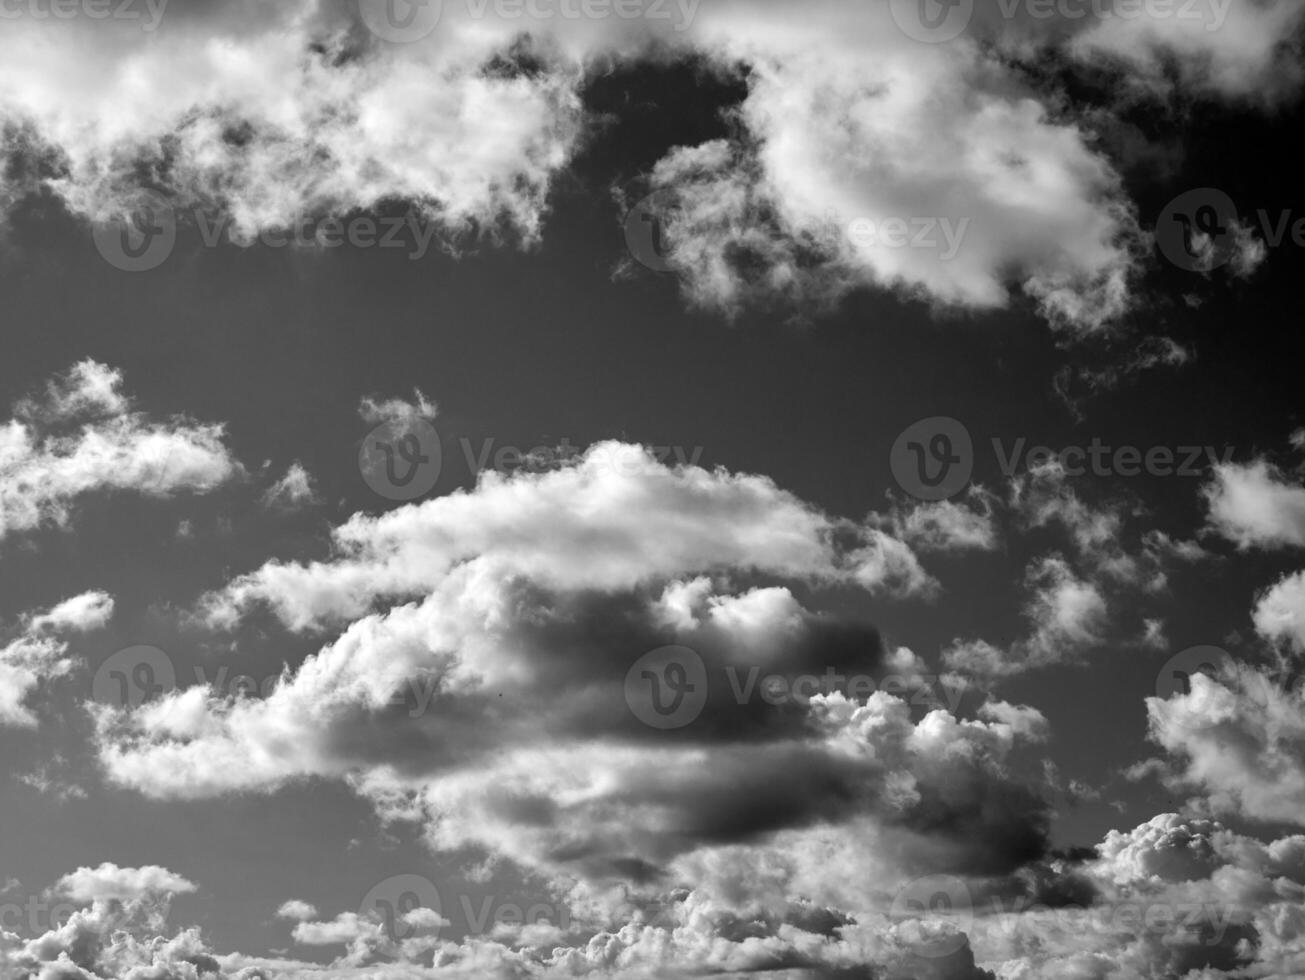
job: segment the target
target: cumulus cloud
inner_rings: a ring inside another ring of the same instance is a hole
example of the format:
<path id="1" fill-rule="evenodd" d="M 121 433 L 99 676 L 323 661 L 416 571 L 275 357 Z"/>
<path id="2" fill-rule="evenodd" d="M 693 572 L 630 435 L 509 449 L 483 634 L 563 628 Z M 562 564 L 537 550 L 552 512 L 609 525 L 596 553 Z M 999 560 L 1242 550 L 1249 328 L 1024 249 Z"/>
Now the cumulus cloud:
<path id="1" fill-rule="evenodd" d="M 1280 97 L 1300 84 L 1283 49 L 1301 20 L 1291 3 L 1246 3 L 1221 12 L 1219 30 L 1185 18 L 999 19 L 981 11 L 974 35 L 943 45 L 918 45 L 903 34 L 888 3 L 865 5 L 819 0 L 797 9 L 767 0 L 678 5 L 658 17 L 641 6 L 635 17 L 573 18 L 445 3 L 437 28 L 412 43 L 389 44 L 374 34 L 377 6 L 312 1 L 196 4 L 175 1 L 166 9 L 167 28 L 149 32 L 130 21 L 11 18 L 0 51 L 11 77 L 0 103 L 7 157 L 41 162 L 9 170 L 61 198 L 72 211 L 96 223 L 160 200 L 184 220 L 199 210 L 239 241 L 301 219 L 406 201 L 437 227 L 451 251 L 473 238 L 538 242 L 551 187 L 587 131 L 584 81 L 604 65 L 672 52 L 740 73 L 747 88 L 731 139 L 676 149 L 654 166 L 649 187 L 665 190 L 677 217 L 665 222 L 666 261 L 680 272 L 693 302 L 730 313 L 761 299 L 791 299 L 818 308 L 859 287 L 887 289 L 946 308 L 993 311 L 1021 297 L 1058 325 L 1089 334 L 1106 328 L 1131 307 L 1144 238 L 1117 173 L 1096 144 L 1091 126 L 1018 69 L 1051 55 L 1095 67 L 1108 60 L 1128 82 L 1156 90 L 1174 63 L 1182 89 L 1229 98 Z M 21 180 L 3 196 L 15 202 L 25 190 Z"/>
<path id="2" fill-rule="evenodd" d="M 555 881 L 592 888 L 693 886 L 695 858 L 723 846 L 783 848 L 834 829 L 848 855 L 883 835 L 912 871 L 1006 872 L 1045 850 L 1047 807 L 1012 769 L 1014 753 L 1049 736 L 1045 719 L 1032 708 L 996 702 L 971 719 L 948 705 L 924 663 L 907 649 L 887 650 L 871 625 L 813 608 L 813 598 L 834 587 L 880 593 L 872 552 L 888 532 L 824 514 L 761 477 L 662 465 L 640 448 L 601 445 L 565 467 L 542 473 L 483 476 L 476 488 L 373 516 L 357 515 L 338 531 L 334 558 L 313 564 L 268 563 L 210 600 L 216 624 L 232 624 L 265 605 L 291 630 L 343 631 L 284 677 L 265 699 L 230 699 L 199 685 L 130 709 L 96 708 L 98 753 L 108 779 L 153 797 L 200 799 L 231 792 L 272 792 L 289 782 L 314 776 L 344 780 L 388 818 L 418 820 L 434 849 L 478 851 Z M 378 940 L 364 920 L 335 917 L 298 930 L 301 942 L 344 942 L 359 963 Z M 681 670 L 691 682 L 689 711 L 673 719 L 650 679 L 676 687 Z"/>
<path id="3" fill-rule="evenodd" d="M 1287 477 L 1282 471 L 1266 460 L 1260 459 L 1247 464 L 1228 464 L 1216 466 L 1213 480 L 1204 489 L 1211 528 L 1243 550 L 1255 547 L 1267 549 L 1305 545 L 1305 487 Z"/>
<path id="4" fill-rule="evenodd" d="M 68 655 L 68 642 L 59 634 L 94 630 L 105 626 L 113 614 L 114 600 L 106 592 L 92 591 L 62 601 L 50 610 L 26 617 L 16 636 L 0 648 L 0 726 L 35 728 L 38 722 L 37 715 L 26 703 L 30 695 L 44 682 L 67 675 L 76 665 Z"/>
<path id="5" fill-rule="evenodd" d="M 76 902 L 87 903 L 113 900 L 129 904 L 151 894 L 181 894 L 195 891 L 196 887 L 192 882 L 161 867 L 152 865 L 134 868 L 125 868 L 106 862 L 95 868 L 83 867 L 61 878 L 56 888 Z"/>
<path id="6" fill-rule="evenodd" d="M 1299 653 L 1305 653 L 1305 571 L 1285 576 L 1259 596 L 1253 615 L 1253 621 L 1258 632 L 1268 639 L 1275 641 L 1286 641 Z"/>
<path id="7" fill-rule="evenodd" d="M 206 492 L 241 473 L 223 442 L 224 428 L 179 418 L 152 423 L 143 414 L 132 411 L 119 389 L 122 379 L 117 372 L 90 360 L 75 365 L 68 374 L 51 382 L 43 396 L 19 402 L 15 418 L 0 427 L 0 537 L 50 524 L 66 525 L 76 500 L 94 492 L 129 491 L 154 497 L 167 497 L 183 491 Z"/>
<path id="8" fill-rule="evenodd" d="M 1195 673 L 1190 679 L 1190 690 L 1174 694 L 1169 699 L 1147 698 L 1149 736 L 1170 753 L 1173 763 L 1159 772 L 1173 789 L 1193 788 L 1214 812 L 1238 815 L 1255 820 L 1302 824 L 1305 817 L 1305 687 L 1288 685 L 1253 667 L 1239 667 L 1218 678 Z"/>
<path id="9" fill-rule="evenodd" d="M 103 897 L 73 914 L 66 925 L 28 941 L 0 933 L 0 950 L 19 979 L 74 976 L 86 980 L 215 977 L 225 980 L 433 980 L 437 977 L 507 976 L 548 980 L 588 976 L 622 980 L 710 975 L 742 979 L 759 973 L 788 980 L 841 976 L 908 977 L 935 980 L 1058 980 L 1067 976 L 1180 976 L 1216 980 L 1238 976 L 1291 976 L 1305 963 L 1305 932 L 1299 910 L 1305 891 L 1305 837 L 1297 835 L 1261 842 L 1208 820 L 1166 812 L 1130 829 L 1109 831 L 1096 848 L 1031 861 L 1009 874 L 904 878 L 889 859 L 898 846 L 887 829 L 858 825 L 781 834 L 772 844 L 709 846 L 676 862 L 676 873 L 691 886 L 653 893 L 579 885 L 558 896 L 572 911 L 565 928 L 541 925 L 441 940 L 442 915 L 420 906 L 400 915 L 405 938 L 397 938 L 377 911 L 342 911 L 329 920 L 291 916 L 296 944 L 344 948 L 329 965 L 211 950 L 195 928 L 168 929 L 168 894 L 189 884 L 162 869 L 116 869 L 108 877 L 153 878 L 122 906 Z"/>
<path id="10" fill-rule="evenodd" d="M 1082 654 L 1104 641 L 1109 609 L 1106 597 L 1095 583 L 1076 574 L 1065 559 L 1058 555 L 1048 555 L 1032 563 L 1026 573 L 1026 584 L 1032 593 L 1024 611 L 1030 625 L 1029 633 L 1004 650 L 984 640 L 956 640 L 943 652 L 944 662 L 949 669 L 959 674 L 990 678 L 1008 676 L 1051 665 L 1077 662 Z"/>

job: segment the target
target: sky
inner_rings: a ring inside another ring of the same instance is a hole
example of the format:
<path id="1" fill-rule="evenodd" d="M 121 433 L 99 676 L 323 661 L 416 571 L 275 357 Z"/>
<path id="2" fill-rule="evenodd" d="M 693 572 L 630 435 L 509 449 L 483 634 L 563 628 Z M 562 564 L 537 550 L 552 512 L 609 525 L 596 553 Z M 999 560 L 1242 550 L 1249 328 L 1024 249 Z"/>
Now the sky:
<path id="1" fill-rule="evenodd" d="M 10 0 L 0 5 L 0 925 L 0 980 L 427 980 L 441 977 L 832 980 L 1206 980 L 1305 976 L 1305 411 L 1298 290 L 1305 236 L 1292 135 L 1301 129 L 1303 7 L 1292 0 L 521 0 Z"/>

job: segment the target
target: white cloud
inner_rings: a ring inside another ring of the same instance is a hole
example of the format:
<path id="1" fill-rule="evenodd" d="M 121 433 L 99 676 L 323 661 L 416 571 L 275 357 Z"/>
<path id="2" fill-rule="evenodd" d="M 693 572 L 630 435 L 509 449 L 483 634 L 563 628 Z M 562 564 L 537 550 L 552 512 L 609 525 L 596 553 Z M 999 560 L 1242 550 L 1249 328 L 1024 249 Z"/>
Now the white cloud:
<path id="1" fill-rule="evenodd" d="M 1174 760 L 1166 780 L 1173 789 L 1196 788 L 1213 812 L 1239 815 L 1250 819 L 1305 825 L 1305 696 L 1305 687 L 1286 688 L 1256 669 L 1245 667 L 1219 679 L 1200 674 L 1191 676 L 1189 693 L 1178 693 L 1166 700 L 1147 698 L 1150 737 L 1170 752 Z"/>
<path id="2" fill-rule="evenodd" d="M 289 467 L 284 475 L 264 492 L 262 499 L 265 506 L 276 508 L 291 508 L 314 502 L 317 498 L 311 475 L 298 461 Z"/>
<path id="3" fill-rule="evenodd" d="M 1167 96 L 1173 92 L 1176 83 L 1188 92 L 1268 104 L 1278 103 L 1298 89 L 1303 78 L 1299 61 L 1292 56 L 1291 41 L 1305 21 L 1305 10 L 1292 0 L 1223 0 L 1219 2 L 1169 5 L 1169 15 L 1091 18 L 1091 26 L 1076 37 L 1070 47 L 1075 55 L 1089 61 L 1119 61 L 1127 65 L 1126 83 Z"/>
<path id="4" fill-rule="evenodd" d="M 1064 558 L 1051 554 L 1031 563 L 1026 572 L 1026 585 L 1032 592 L 1024 611 L 1030 625 L 1029 633 L 1004 650 L 984 640 L 955 640 L 943 653 L 943 660 L 948 669 L 964 675 L 993 678 L 1012 675 L 1057 664 L 1077 663 L 1084 652 L 1104 642 L 1108 619 L 1108 602 L 1097 584 L 1076 574 Z"/>
<path id="5" fill-rule="evenodd" d="M 868 589 L 924 590 L 927 577 L 908 547 L 883 532 L 827 516 L 762 477 L 664 466 L 642 447 L 600 442 L 568 465 L 549 472 L 512 477 L 486 471 L 474 492 L 461 491 L 379 516 L 356 515 L 333 533 L 340 560 L 304 565 L 271 562 L 207 600 L 212 623 L 228 622 L 254 604 L 267 604 L 292 629 L 307 629 L 360 616 L 380 597 L 416 596 L 436 588 L 458 565 L 479 575 L 518 575 L 549 588 L 624 590 L 658 579 L 732 568 L 818 582 L 859 582 Z"/>
<path id="6" fill-rule="evenodd" d="M 179 894 L 195 892 L 197 885 L 161 866 L 122 867 L 106 862 L 95 868 L 82 867 L 60 879 L 56 888 L 76 902 L 89 903 L 113 900 L 126 903 L 136 901 L 151 894 Z"/>
<path id="7" fill-rule="evenodd" d="M 947 552 L 971 550 L 990 551 L 997 547 L 998 532 L 993 519 L 995 498 L 979 488 L 970 488 L 963 503 L 947 500 L 930 503 L 918 503 L 908 510 L 895 507 L 891 513 L 890 524 L 896 536 L 913 547 L 925 552 Z"/>
<path id="8" fill-rule="evenodd" d="M 277 912 L 277 917 L 302 922 L 314 919 L 318 916 L 318 910 L 312 904 L 299 900 L 288 900 L 281 905 Z"/>
<path id="9" fill-rule="evenodd" d="M 1305 653 L 1305 571 L 1285 576 L 1259 596 L 1252 616 L 1258 633 L 1271 640 L 1289 642 L 1297 652 Z"/>
<path id="10" fill-rule="evenodd" d="M 26 703 L 30 695 L 41 683 L 69 674 L 75 663 L 68 655 L 68 643 L 57 635 L 69 631 L 83 632 L 102 628 L 112 616 L 115 600 L 105 592 L 92 591 L 65 600 L 46 612 L 27 616 L 19 635 L 0 647 L 0 726 L 35 728 L 38 722 L 37 716 Z"/>
<path id="11" fill-rule="evenodd" d="M 368 423 L 409 423 L 419 420 L 435 420 L 439 409 L 418 389 L 414 389 L 414 400 L 410 402 L 401 398 L 380 399 L 374 396 L 362 398 L 359 407 L 359 415 Z"/>
<path id="12" fill-rule="evenodd" d="M 44 398 L 24 401 L 17 407 L 18 417 L 0 426 L 0 538 L 47 524 L 65 525 L 78 498 L 93 492 L 125 490 L 156 497 L 168 497 L 182 491 L 206 492 L 242 472 L 223 444 L 222 426 L 197 424 L 183 418 L 151 423 L 144 415 L 127 411 L 128 403 L 118 392 L 119 374 L 90 360 L 75 365 L 67 376 L 52 382 Z"/>
<path id="13" fill-rule="evenodd" d="M 1102 330 L 1131 306 L 1143 239 L 1117 172 L 1058 94 L 1036 90 L 1021 66 L 1056 53 L 1125 66 L 1120 77 L 1154 90 L 1172 62 L 1184 89 L 1234 98 L 1283 96 L 1301 81 L 1280 49 L 1301 21 L 1291 3 L 1236 5 L 1216 32 L 1187 19 L 1094 18 L 1001 28 L 993 46 L 964 39 L 945 45 L 917 45 L 899 32 L 888 5 L 813 0 L 799 9 L 769 0 L 741 0 L 676 8 L 679 16 L 586 18 L 476 15 L 468 4 L 444 4 L 438 28 L 416 44 L 379 43 L 351 4 L 217 0 L 201 12 L 173 3 L 164 29 L 148 32 L 131 22 L 9 19 L 0 48 L 8 79 L 0 110 L 17 134 L 5 152 L 44 156 L 55 175 L 42 181 L 75 212 L 96 221 L 131 210 L 151 190 L 183 212 L 197 206 L 229 217 L 236 240 L 314 216 L 402 200 L 414 203 L 454 252 L 471 236 L 538 241 L 551 187 L 587 130 L 580 92 L 588 73 L 659 50 L 697 56 L 728 72 L 744 66 L 748 92 L 736 115 L 737 140 L 677 149 L 655 166 L 652 183 L 671 188 L 683 210 L 666 237 L 692 300 L 731 312 L 755 299 L 783 297 L 819 307 L 858 287 L 888 288 L 944 308 L 1000 310 L 1022 295 L 1054 323 L 1082 333 Z M 906 221 L 912 245 L 848 235 L 855 222 Z"/>
<path id="14" fill-rule="evenodd" d="M 1305 488 L 1288 480 L 1281 470 L 1261 458 L 1249 464 L 1224 464 L 1215 467 L 1213 480 L 1203 489 L 1209 508 L 1209 521 L 1214 530 L 1243 549 L 1258 547 L 1269 549 L 1305 545 Z"/>
<path id="15" fill-rule="evenodd" d="M 111 617 L 114 609 L 114 599 L 104 591 L 90 591 L 63 601 L 45 613 L 34 617 L 31 622 L 33 629 L 59 631 L 63 630 L 86 631 L 103 627 Z"/>

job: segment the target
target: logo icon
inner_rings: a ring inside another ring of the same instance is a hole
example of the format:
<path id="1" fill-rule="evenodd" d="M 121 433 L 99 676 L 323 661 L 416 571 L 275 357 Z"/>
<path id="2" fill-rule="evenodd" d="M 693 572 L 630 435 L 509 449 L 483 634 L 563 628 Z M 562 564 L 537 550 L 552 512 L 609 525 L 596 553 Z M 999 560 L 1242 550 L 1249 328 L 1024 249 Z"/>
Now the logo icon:
<path id="1" fill-rule="evenodd" d="M 380 39 L 394 43 L 409 43 L 421 40 L 434 31 L 442 16 L 443 0 L 359 0 L 359 10 L 364 23 Z"/>
<path id="2" fill-rule="evenodd" d="M 906 429 L 896 440 L 891 450 L 890 465 L 896 481 L 908 494 L 925 501 L 939 501 L 954 496 L 968 485 L 973 471 L 974 454 L 971 436 L 963 424 L 950 417 L 934 417 L 919 421 Z"/>
<path id="3" fill-rule="evenodd" d="M 667 224 L 673 220 L 677 209 L 673 193 L 667 189 L 661 189 L 641 199 L 628 212 L 624 221 L 624 231 L 627 247 L 636 261 L 648 268 L 661 273 L 674 271 L 674 266 L 670 258 L 671 247 L 667 235 Z"/>
<path id="4" fill-rule="evenodd" d="M 624 685 L 625 700 L 635 717 L 650 727 L 662 730 L 682 728 L 693 722 L 704 709 L 708 694 L 706 667 L 701 657 L 691 648 L 675 645 L 658 647 L 642 656 L 628 669 Z"/>
<path id="5" fill-rule="evenodd" d="M 92 682 L 92 697 L 95 702 L 122 708 L 135 709 L 176 689 L 175 668 L 167 654 L 158 647 L 139 645 L 120 650 L 108 658 L 97 670 Z"/>
<path id="6" fill-rule="evenodd" d="M 973 921 L 972 896 L 964 881 L 954 876 L 932 875 L 915 879 L 902 887 L 895 897 L 889 912 L 890 918 L 897 924 L 899 933 L 910 943 L 912 952 L 927 959 L 951 956 L 968 944 L 966 933 Z"/>
<path id="7" fill-rule="evenodd" d="M 418 909 L 427 909 L 439 915 L 441 908 L 441 898 L 435 885 L 425 877 L 413 874 L 391 876 L 378 884 L 370 890 L 359 906 L 359 915 L 379 920 L 382 924 L 386 935 L 394 943 L 411 937 L 419 931 L 430 935 L 430 928 L 424 928 L 408 920 L 409 914 Z"/>
<path id="8" fill-rule="evenodd" d="M 92 234 L 97 249 L 102 257 L 114 267 L 127 272 L 144 272 L 157 268 L 170 256 L 176 244 L 177 224 L 175 212 L 163 197 L 147 191 L 129 215 L 121 215 L 94 227 Z"/>
<path id="9" fill-rule="evenodd" d="M 925 43 L 941 43 L 952 40 L 961 35 L 969 25 L 974 12 L 974 0 L 891 0 L 891 13 L 899 29 L 910 38 Z"/>
<path id="10" fill-rule="evenodd" d="M 411 501 L 431 492 L 438 478 L 442 464 L 442 447 L 438 433 L 429 422 L 419 419 L 395 419 L 378 426 L 364 440 L 359 452 L 359 467 L 364 480 L 373 491 L 390 500 Z"/>
<path id="11" fill-rule="evenodd" d="M 1214 679 L 1230 674 L 1234 665 L 1234 659 L 1222 648 L 1209 645 L 1201 645 L 1188 648 L 1176 654 L 1167 661 L 1157 676 L 1156 685 L 1156 697 L 1166 702 L 1175 696 L 1189 695 L 1192 690 L 1192 677 L 1201 672 Z M 1183 716 L 1182 727 L 1189 729 L 1198 729 L 1208 727 L 1200 722 L 1198 717 Z"/>
<path id="12" fill-rule="evenodd" d="M 1187 271 L 1207 272 L 1227 264 L 1233 259 L 1238 213 L 1235 203 L 1225 192 L 1212 188 L 1199 188 L 1184 193 L 1169 203 L 1159 217 L 1155 232 L 1157 245 L 1163 255 L 1174 265 Z"/>

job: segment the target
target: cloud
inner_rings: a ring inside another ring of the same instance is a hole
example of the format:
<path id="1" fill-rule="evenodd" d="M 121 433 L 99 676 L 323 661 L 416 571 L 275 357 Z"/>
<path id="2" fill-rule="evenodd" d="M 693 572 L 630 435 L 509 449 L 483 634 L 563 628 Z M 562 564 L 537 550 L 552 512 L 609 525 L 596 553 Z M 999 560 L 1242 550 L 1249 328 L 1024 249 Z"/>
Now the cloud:
<path id="1" fill-rule="evenodd" d="M 1147 698 L 1149 737 L 1170 752 L 1173 762 L 1162 774 L 1171 789 L 1196 789 L 1211 810 L 1257 820 L 1305 825 L 1305 687 L 1286 687 L 1260 670 L 1243 666 L 1219 678 L 1194 673 L 1188 693 L 1176 693 L 1167 700 Z"/>
<path id="2" fill-rule="evenodd" d="M 751 138 L 739 146 L 718 142 L 676 150 L 653 168 L 649 186 L 664 202 L 665 260 L 682 275 L 691 301 L 732 315 L 756 303 L 787 303 L 796 308 L 828 308 L 856 287 L 883 288 L 945 308 L 980 311 L 1007 308 L 1017 287 L 1053 323 L 1081 332 L 1099 331 L 1129 308 L 1139 231 L 1117 175 L 1075 126 L 1053 121 L 1037 97 L 973 48 L 903 46 L 885 22 L 876 42 L 865 26 L 840 25 L 847 32 L 831 44 L 809 45 L 809 31 L 794 29 L 785 45 L 775 23 L 740 20 L 720 42 L 730 54 L 751 64 L 750 91 L 738 115 Z M 858 21 L 889 20 L 888 4 L 858 9 Z"/>
<path id="3" fill-rule="evenodd" d="M 1305 653 L 1305 571 L 1285 576 L 1259 596 L 1253 615 L 1255 627 L 1262 636 L 1274 641 L 1287 641 L 1299 653 Z"/>
<path id="4" fill-rule="evenodd" d="M 419 390 L 414 388 L 414 400 L 410 402 L 401 398 L 381 399 L 375 396 L 362 398 L 359 407 L 359 415 L 367 422 L 375 424 L 386 423 L 409 424 L 418 420 L 434 420 L 437 416 L 439 408 Z"/>
<path id="5" fill-rule="evenodd" d="M 887 522 L 897 538 L 923 552 L 990 551 L 997 547 L 999 535 L 993 519 L 995 498 L 978 487 L 967 491 L 963 504 L 950 500 L 916 504 L 907 511 L 895 506 Z"/>
<path id="6" fill-rule="evenodd" d="M 311 475 L 298 461 L 289 467 L 284 475 L 264 492 L 262 499 L 263 505 L 272 508 L 291 508 L 315 502 L 318 498 L 314 489 Z"/>
<path id="7" fill-rule="evenodd" d="M 122 867 L 106 862 L 95 868 L 83 867 L 61 878 L 55 888 L 73 900 L 82 903 L 90 903 L 112 900 L 129 903 L 154 894 L 173 895 L 194 892 L 197 887 L 194 883 L 159 866 Z"/>
<path id="8" fill-rule="evenodd" d="M 129 411 L 127 399 L 119 393 L 120 375 L 95 361 L 82 361 L 65 376 L 50 383 L 43 396 L 22 401 L 15 408 L 17 417 L 0 426 L 0 537 L 50 524 L 65 525 L 78 498 L 94 492 L 129 491 L 153 497 L 168 497 L 182 491 L 206 492 L 238 475 L 242 470 L 223 444 L 223 426 L 198 424 L 182 418 L 150 423 L 143 414 Z"/>
<path id="9" fill-rule="evenodd" d="M 1053 665 L 1076 663 L 1084 652 L 1104 642 L 1108 616 L 1108 600 L 1095 583 L 1076 574 L 1065 559 L 1058 555 L 1048 555 L 1031 563 L 1026 572 L 1026 586 L 1032 591 L 1024 613 L 1030 624 L 1030 633 L 1003 650 L 984 640 L 955 640 L 943 653 L 944 663 L 949 670 L 974 677 L 991 678 L 1013 675 Z"/>
<path id="10" fill-rule="evenodd" d="M 436 850 L 471 849 L 551 879 L 608 886 L 666 887 L 680 880 L 682 862 L 721 846 L 770 846 L 777 838 L 848 827 L 847 849 L 858 848 L 858 834 L 888 834 L 912 867 L 1002 873 L 1045 849 L 1046 806 L 1007 766 L 1016 747 L 1046 738 L 1046 720 L 1030 708 L 997 703 L 977 719 L 963 717 L 909 649 L 886 650 L 873 626 L 818 609 L 814 601 L 836 587 L 890 596 L 870 553 L 895 540 L 878 528 L 828 516 L 761 477 L 659 464 L 642 448 L 602 444 L 566 466 L 543 473 L 486 474 L 474 488 L 376 516 L 357 515 L 337 531 L 334 558 L 313 564 L 269 563 L 213 597 L 214 623 L 231 626 L 266 606 L 291 630 L 339 632 L 321 650 L 286 672 L 266 698 L 232 699 L 201 685 L 166 695 L 131 711 L 96 707 L 98 757 L 108 780 L 156 798 L 202 799 L 233 792 L 268 792 L 312 776 L 345 781 L 386 819 L 418 820 Z M 693 673 L 691 711 L 666 723 L 647 677 L 674 680 L 676 667 Z M 355 920 L 301 930 L 301 939 L 366 940 Z"/>
<path id="11" fill-rule="evenodd" d="M 1302 80 L 1301 65 L 1292 53 L 1293 40 L 1305 21 L 1305 12 L 1290 0 L 1256 0 L 1246 3 L 1224 1 L 1171 7 L 1167 15 L 1117 16 L 1091 19 L 1091 26 L 1076 36 L 1070 48 L 1075 56 L 1089 62 L 1122 64 L 1127 85 L 1165 97 L 1180 91 L 1272 106 L 1298 91 Z"/>
<path id="12" fill-rule="evenodd" d="M 41 683 L 67 675 L 74 668 L 74 661 L 67 656 L 68 644 L 58 635 L 67 632 L 83 632 L 103 628 L 112 616 L 115 601 L 106 592 L 92 591 L 62 601 L 49 611 L 27 616 L 18 635 L 0 648 L 0 726 L 35 728 L 38 723 L 37 715 L 26 705 L 27 699 Z"/>
<path id="13" fill-rule="evenodd" d="M 3 155 L 27 162 L 3 197 L 11 203 L 38 188 L 54 193 L 76 214 L 98 223 L 160 198 L 187 223 L 198 210 L 236 242 L 313 217 L 407 202 L 438 229 L 443 246 L 456 253 L 477 239 L 533 245 L 541 238 L 551 188 L 594 122 L 582 102 L 586 79 L 611 64 L 681 54 L 742 78 L 748 93 L 733 111 L 731 139 L 675 149 L 651 169 L 650 187 L 665 189 L 679 215 L 665 226 L 666 260 L 682 274 L 691 301 L 730 314 L 755 303 L 787 300 L 817 309 L 858 288 L 885 289 L 947 309 L 991 311 L 1026 301 L 1054 324 L 1076 333 L 1100 333 L 1133 307 L 1144 239 L 1117 172 L 1096 143 L 1093 125 L 1022 69 L 1053 56 L 1068 65 L 1113 66 L 1124 83 L 1160 94 L 1172 76 L 1180 91 L 1272 102 L 1299 88 L 1300 74 L 1283 51 L 1301 19 L 1290 3 L 1236 5 L 1217 31 L 1185 18 L 975 19 L 976 35 L 950 44 L 918 45 L 900 31 L 889 3 L 861 5 L 815 0 L 798 10 L 769 0 L 667 6 L 666 16 L 542 17 L 445 3 L 437 27 L 412 43 L 385 43 L 365 26 L 373 6 L 307 1 L 196 4 L 175 0 L 157 31 L 133 22 L 12 18 L 0 47 L 11 80 L 0 102 L 7 129 Z"/>
<path id="14" fill-rule="evenodd" d="M 1305 487 L 1290 481 L 1276 466 L 1261 458 L 1251 463 L 1216 465 L 1213 479 L 1203 490 L 1209 509 L 1209 522 L 1214 530 L 1243 550 L 1255 547 L 1267 549 L 1305 545 Z"/>
<path id="15" fill-rule="evenodd" d="M 266 605 L 292 630 L 312 629 L 364 615 L 378 598 L 422 595 L 439 586 L 451 573 L 524 577 L 547 589 L 624 591 L 661 579 L 729 569 L 823 583 L 858 583 L 869 589 L 924 589 L 925 577 L 910 549 L 878 530 L 828 516 L 781 489 L 766 477 L 662 465 L 645 448 L 605 441 L 551 472 L 510 476 L 486 471 L 473 492 L 460 491 L 378 516 L 356 515 L 333 532 L 339 560 L 305 565 L 274 562 L 237 579 L 205 602 L 213 625 L 230 623 L 253 606 Z"/>
<path id="16" fill-rule="evenodd" d="M 89 591 L 61 602 L 47 612 L 32 618 L 31 625 L 34 630 L 67 631 L 88 631 L 103 627 L 112 616 L 114 605 L 113 597 L 102 591 Z"/>
<path id="17" fill-rule="evenodd" d="M 692 886 L 652 893 L 578 885 L 556 897 L 569 908 L 566 927 L 529 927 L 443 940 L 433 933 L 447 922 L 432 909 L 419 907 L 403 914 L 407 938 L 393 938 L 378 912 L 345 911 L 328 920 L 296 920 L 292 934 L 298 944 L 346 947 L 330 964 L 215 952 L 194 928 L 167 929 L 167 896 L 154 891 L 122 909 L 101 898 L 60 927 L 29 941 L 0 933 L 0 947 L 19 976 L 189 980 L 201 974 L 224 980 L 434 980 L 438 977 L 507 976 L 548 980 L 579 976 L 623 980 L 711 975 L 738 979 L 759 974 L 789 980 L 844 976 L 928 978 L 932 980 L 1059 980 L 1064 977 L 1163 976 L 1218 978 L 1294 975 L 1305 960 L 1300 903 L 1305 894 L 1305 836 L 1259 841 L 1210 820 L 1164 812 L 1130 829 L 1109 831 L 1096 848 L 1031 861 L 1010 874 L 905 878 L 889 863 L 896 841 L 867 825 L 784 833 L 773 844 L 708 847 L 677 862 L 677 874 Z M 940 895 L 955 904 L 938 910 Z"/>
<path id="18" fill-rule="evenodd" d="M 277 917 L 302 922 L 317 918 L 318 914 L 316 907 L 309 903 L 299 900 L 288 900 L 281 905 L 277 912 Z"/>

